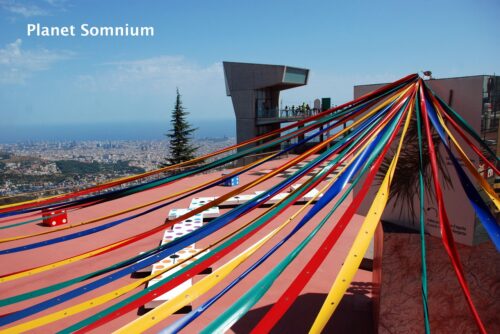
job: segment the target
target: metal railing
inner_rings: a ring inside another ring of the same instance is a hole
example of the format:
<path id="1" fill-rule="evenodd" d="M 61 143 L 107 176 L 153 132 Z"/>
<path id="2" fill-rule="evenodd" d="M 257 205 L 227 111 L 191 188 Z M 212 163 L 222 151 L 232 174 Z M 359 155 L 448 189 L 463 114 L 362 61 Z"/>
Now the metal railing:
<path id="1" fill-rule="evenodd" d="M 262 119 L 269 118 L 273 119 L 280 118 L 284 118 L 288 119 L 291 118 L 295 118 L 299 119 L 316 115 L 319 111 L 319 109 L 306 109 L 302 108 L 284 109 L 279 109 L 261 109 L 257 110 L 257 118 Z"/>

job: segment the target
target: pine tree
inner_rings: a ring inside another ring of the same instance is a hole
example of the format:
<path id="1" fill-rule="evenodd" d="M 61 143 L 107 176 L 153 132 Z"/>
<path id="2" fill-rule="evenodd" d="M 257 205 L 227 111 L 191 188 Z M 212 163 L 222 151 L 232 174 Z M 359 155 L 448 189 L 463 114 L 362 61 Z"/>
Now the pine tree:
<path id="1" fill-rule="evenodd" d="M 181 96 L 177 87 L 176 96 L 176 100 L 174 108 L 172 111 L 171 128 L 166 136 L 169 138 L 169 156 L 166 160 L 167 162 L 163 165 L 171 165 L 186 161 L 193 159 L 198 148 L 191 143 L 192 135 L 196 128 L 192 128 L 190 124 L 187 122 L 186 117 L 189 114 L 182 105 Z"/>

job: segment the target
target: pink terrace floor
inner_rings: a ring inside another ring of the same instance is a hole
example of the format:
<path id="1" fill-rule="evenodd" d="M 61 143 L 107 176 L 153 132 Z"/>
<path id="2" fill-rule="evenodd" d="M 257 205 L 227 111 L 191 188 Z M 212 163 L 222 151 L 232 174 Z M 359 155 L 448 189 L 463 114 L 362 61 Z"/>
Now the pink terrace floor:
<path id="1" fill-rule="evenodd" d="M 191 198 L 187 198 L 167 207 L 99 233 L 66 242 L 29 251 L 0 256 L 0 273 L 3 274 L 45 264 L 82 253 L 129 237 L 163 224 L 171 208 L 188 208 Z M 276 332 L 298 333 L 307 332 L 325 297 L 337 273 L 362 220 L 361 216 L 356 215 L 326 260 L 289 311 L 275 328 Z M 30 277 L 0 284 L 0 297 L 4 298 L 36 289 L 88 273 L 136 255 L 140 252 L 158 246 L 162 236 L 161 232 L 146 239 L 112 252 Z M 359 270 L 349 290 L 327 328 L 327 332 L 348 333 L 368 333 L 372 331 L 371 299 L 372 273 Z M 238 322 L 230 329 L 235 333 L 247 333 L 273 304 L 310 258 L 352 200 L 350 196 L 332 217 L 324 228 L 284 272 L 260 301 Z M 183 332 L 190 333 L 197 332 L 214 319 L 274 266 L 309 233 L 331 207 L 329 205 L 268 260 L 215 304 Z M 170 185 L 137 194 L 110 202 L 75 211 L 69 213 L 69 223 L 76 223 L 151 201 L 194 185 L 219 177 L 221 172 L 190 177 Z M 241 273 L 293 228 L 303 214 L 225 279 L 222 283 L 194 303 L 195 308 L 219 291 Z M 134 278 L 128 276 L 63 304 L 17 322 L 24 322 L 82 302 L 132 282 Z M 300 205 L 294 205 L 278 217 L 234 252 L 215 264 L 212 268 L 217 268 L 241 251 L 257 241 L 299 209 Z M 76 315 L 55 322 L 32 331 L 30 333 L 50 333 L 71 325 L 111 305 L 107 303 Z M 197 248 L 202 248 L 262 213 L 265 209 L 259 208 L 233 222 L 216 233 L 196 244 Z M 101 222 L 33 238 L 1 244 L 1 250 L 71 233 L 112 221 L 108 219 Z M 45 231 L 52 228 L 34 223 L 2 231 L 2 238 Z M 137 318 L 137 309 L 97 329 L 95 333 L 108 333 Z M 2 314 L 13 312 L 72 289 L 70 287 L 45 296 L 6 307 L 1 310 Z M 217 186 L 209 190 L 199 193 L 196 197 L 219 196 L 235 188 Z M 279 175 L 243 193 L 250 193 L 266 189 L 284 179 Z M 175 314 L 148 331 L 154 333 L 180 318 L 183 314 Z M 253 171 L 240 176 L 240 186 L 260 177 Z M 269 162 L 256 170 L 261 170 L 274 168 L 284 163 L 284 159 Z M 113 303 L 126 298 L 128 294 L 113 301 Z M 204 277 L 198 274 L 194 282 Z M 132 292 L 143 290 L 143 285 Z"/>

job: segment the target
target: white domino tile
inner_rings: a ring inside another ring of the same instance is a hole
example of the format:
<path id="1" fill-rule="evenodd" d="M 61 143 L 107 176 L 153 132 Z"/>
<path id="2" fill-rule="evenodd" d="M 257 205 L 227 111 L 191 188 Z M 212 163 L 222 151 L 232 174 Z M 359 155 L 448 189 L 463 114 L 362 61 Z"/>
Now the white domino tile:
<path id="1" fill-rule="evenodd" d="M 191 203 L 189 207 L 190 209 L 194 209 L 213 201 L 214 199 L 215 201 L 216 197 L 196 197 L 191 200 Z"/>
<path id="2" fill-rule="evenodd" d="M 173 220 L 180 216 L 182 216 L 192 210 L 189 209 L 171 209 L 169 212 L 168 216 L 168 220 Z"/>
<path id="3" fill-rule="evenodd" d="M 319 192 L 316 188 L 313 188 L 312 190 L 308 192 L 305 196 L 300 199 L 301 202 L 306 202 L 314 198 Z M 314 201 L 320 200 L 318 199 L 323 196 L 321 193 Z"/>
<path id="4" fill-rule="evenodd" d="M 169 242 L 177 238 L 187 234 L 203 226 L 203 221 L 201 217 L 194 216 L 187 219 L 174 225 L 171 229 L 167 229 L 164 233 L 163 239 L 161 244 Z"/>
<path id="5" fill-rule="evenodd" d="M 219 206 L 223 207 L 228 206 L 235 206 L 239 204 L 239 202 L 238 198 L 234 197 L 230 197 L 225 201 L 219 204 Z"/>
<path id="6" fill-rule="evenodd" d="M 189 207 L 192 210 L 204 205 L 216 199 L 216 197 L 195 197 L 197 198 L 193 198 Z M 219 216 L 220 215 L 219 206 L 215 206 L 203 211 L 203 217 L 208 219 L 211 218 L 215 218 Z"/>
<path id="7" fill-rule="evenodd" d="M 298 202 L 306 202 L 310 200 L 320 192 L 315 188 L 311 189 L 306 195 L 301 198 Z M 290 192 L 292 192 L 298 189 L 302 184 L 295 184 L 291 186 Z M 315 200 L 316 201 L 321 197 L 324 195 L 320 194 Z"/>
<path id="8" fill-rule="evenodd" d="M 192 232 L 203 226 L 203 218 L 213 218 L 219 216 L 219 207 L 213 207 L 173 225 L 171 229 L 165 231 L 160 244 L 168 243 L 175 239 Z M 153 274 L 165 269 L 184 259 L 188 258 L 198 251 L 193 243 L 192 244 L 154 264 L 150 269 Z M 173 298 L 192 286 L 192 279 L 188 279 L 181 284 L 158 297 L 145 305 L 146 308 L 152 308 L 156 307 L 164 302 Z M 168 216 L 169 221 L 175 219 L 215 199 L 215 197 L 205 197 L 201 198 L 194 198 L 191 203 L 189 209 L 170 209 Z M 152 286 L 162 280 L 166 278 L 187 265 L 193 261 L 190 260 L 177 267 L 172 269 L 167 272 L 148 282 L 148 287 Z M 207 251 L 195 257 L 197 258 L 209 251 Z"/>
<path id="9" fill-rule="evenodd" d="M 140 269 L 135 272 L 137 273 L 146 273 L 148 274 L 152 272 L 153 266 L 154 265 L 151 265 Z M 145 252 L 140 252 L 139 255 L 141 255 Z"/>
<path id="10" fill-rule="evenodd" d="M 274 196 L 265 203 L 267 204 L 275 204 L 284 199 L 290 194 L 288 193 L 278 193 L 278 194 Z"/>
<path id="11" fill-rule="evenodd" d="M 244 195 L 239 195 L 232 197 L 231 197 L 222 203 L 219 205 L 223 207 L 226 206 L 234 206 L 239 205 L 248 201 L 252 199 L 258 195 L 256 194 L 242 194 Z"/>
<path id="12" fill-rule="evenodd" d="M 294 166 L 293 166 L 282 173 L 284 177 L 289 177 L 294 174 L 294 173 L 306 165 L 302 162 Z M 345 166 L 345 163 L 342 163 L 342 164 L 329 174 L 326 178 L 326 180 L 328 180 L 332 179 L 334 175 L 338 174 L 338 173 L 343 166 Z M 314 175 L 319 172 L 327 165 L 326 163 L 322 163 L 320 166 L 316 167 L 311 171 L 308 172 L 308 175 Z"/>
<path id="13" fill-rule="evenodd" d="M 264 170 L 260 170 L 255 173 L 258 175 L 265 175 L 270 173 L 274 171 L 271 169 L 262 169 Z"/>
<path id="14" fill-rule="evenodd" d="M 176 253 L 154 264 L 152 273 L 155 273 L 165 269 L 177 263 L 190 257 L 199 250 L 194 247 L 194 245 L 190 245 Z M 188 279 L 174 288 L 154 299 L 145 305 L 146 308 L 153 308 L 158 306 L 164 302 L 173 298 L 180 294 L 190 287 L 192 286 L 192 279 Z M 149 282 L 148 286 L 152 286 L 183 268 L 193 262 L 193 258 L 157 277 Z M 207 253 L 207 251 L 196 256 L 194 259 L 196 259 Z"/>
<path id="15" fill-rule="evenodd" d="M 220 215 L 219 206 L 214 206 L 206 210 L 180 222 L 175 224 L 172 228 L 165 231 L 161 242 L 163 244 L 170 242 L 175 239 L 192 232 L 203 226 L 203 218 L 214 218 Z M 154 264 L 150 269 L 153 274 L 165 269 L 184 259 L 188 258 L 198 251 L 193 244 Z M 190 278 L 178 286 L 146 304 L 146 308 L 153 308 L 168 300 L 169 300 L 180 294 L 192 285 L 192 281 Z M 216 199 L 218 197 L 197 197 L 192 199 L 189 208 L 185 209 L 170 209 L 168 216 L 168 220 L 173 220 Z M 265 192 L 256 190 L 254 194 L 244 194 L 232 197 L 219 205 L 223 206 L 232 206 L 244 203 Z M 189 264 L 193 261 L 190 260 L 177 267 L 167 272 L 148 282 L 148 286 L 152 286 L 167 277 Z M 280 193 L 271 198 L 267 203 L 274 204 L 289 196 L 289 192 Z M 314 197 L 318 192 L 315 188 L 306 194 L 300 201 L 307 201 Z M 297 189 L 302 184 L 295 184 L 291 186 L 290 192 Z M 200 253 L 196 258 L 203 256 Z"/>
<path id="16" fill-rule="evenodd" d="M 255 196 L 256 198 L 256 194 L 245 194 L 236 196 L 234 196 L 238 198 L 238 202 L 239 204 L 246 203 L 246 202 L 252 200 Z"/>

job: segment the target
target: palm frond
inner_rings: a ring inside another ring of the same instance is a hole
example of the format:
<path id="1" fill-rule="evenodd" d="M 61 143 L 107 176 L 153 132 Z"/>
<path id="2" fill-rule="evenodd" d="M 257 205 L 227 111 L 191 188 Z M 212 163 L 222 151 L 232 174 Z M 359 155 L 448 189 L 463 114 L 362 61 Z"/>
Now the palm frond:
<path id="1" fill-rule="evenodd" d="M 399 213 L 400 217 L 405 216 L 411 220 L 416 221 L 418 217 L 414 206 L 419 193 L 419 174 L 418 172 L 420 163 L 419 158 L 418 133 L 416 118 L 413 116 L 404 141 L 403 146 L 394 175 L 390 190 L 390 198 L 393 202 L 393 209 L 399 208 Z M 449 189 L 454 187 L 446 167 L 446 161 L 441 149 L 441 142 L 437 133 L 432 128 L 432 140 L 436 151 L 439 173 L 442 177 L 442 183 L 443 187 Z M 435 200 L 428 144 L 426 140 L 422 140 L 423 171 L 425 190 L 428 197 L 431 201 Z M 393 147 L 390 154 L 387 155 L 377 175 L 376 184 L 380 185 L 388 169 L 395 151 L 395 147 Z"/>

